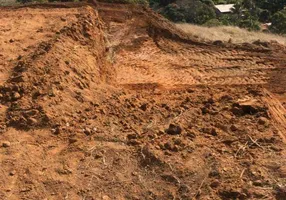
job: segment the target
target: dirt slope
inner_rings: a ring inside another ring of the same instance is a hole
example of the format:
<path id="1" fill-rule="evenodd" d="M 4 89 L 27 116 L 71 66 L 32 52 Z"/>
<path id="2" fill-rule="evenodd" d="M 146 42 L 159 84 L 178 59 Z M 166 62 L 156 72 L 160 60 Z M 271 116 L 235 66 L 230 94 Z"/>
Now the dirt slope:
<path id="1" fill-rule="evenodd" d="M 285 47 L 276 44 L 263 43 L 235 45 L 218 42 L 202 43 L 177 30 L 174 25 L 148 9 L 130 5 L 100 4 L 92 7 L 84 4 L 57 4 L 37 5 L 15 8 L 0 8 L 0 39 L 1 95 L 0 120 L 1 126 L 0 143 L 0 199 L 131 199 L 286 199 L 286 140 L 284 96 L 285 88 L 283 71 L 286 64 Z"/>

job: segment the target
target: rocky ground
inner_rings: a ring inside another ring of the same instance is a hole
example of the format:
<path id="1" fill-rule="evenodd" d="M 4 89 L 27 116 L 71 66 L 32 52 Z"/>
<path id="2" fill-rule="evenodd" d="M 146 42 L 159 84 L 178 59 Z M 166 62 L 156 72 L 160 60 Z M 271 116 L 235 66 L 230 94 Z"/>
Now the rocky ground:
<path id="1" fill-rule="evenodd" d="M 79 4 L 48 4 L 17 7 L 0 8 L 0 85 L 0 131 L 0 170 L 0 199 L 90 199 L 184 199 L 286 199 L 286 159 L 285 78 L 284 74 L 286 62 L 285 47 L 278 44 L 258 41 L 253 44 L 236 45 L 217 41 L 207 43 L 191 38 L 178 30 L 174 25 L 148 9 L 129 5 L 99 4 L 95 5 Z"/>

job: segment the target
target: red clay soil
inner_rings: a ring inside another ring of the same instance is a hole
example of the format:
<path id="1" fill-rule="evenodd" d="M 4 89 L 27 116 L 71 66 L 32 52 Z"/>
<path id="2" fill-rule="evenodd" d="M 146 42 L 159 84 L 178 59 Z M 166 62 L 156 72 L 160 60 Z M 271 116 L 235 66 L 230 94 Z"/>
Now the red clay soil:
<path id="1" fill-rule="evenodd" d="M 276 43 L 256 42 L 252 44 L 233 45 L 220 42 L 203 42 L 193 39 L 176 29 L 174 25 L 148 9 L 137 6 L 99 3 L 95 5 L 77 4 L 49 4 L 18 7 L 0 8 L 0 93 L 0 170 L 0 200 L 36 200 L 40 199 L 55 200 L 68 199 L 75 200 L 172 199 L 181 200 L 196 199 L 286 199 L 286 135 L 285 84 L 286 48 Z"/>

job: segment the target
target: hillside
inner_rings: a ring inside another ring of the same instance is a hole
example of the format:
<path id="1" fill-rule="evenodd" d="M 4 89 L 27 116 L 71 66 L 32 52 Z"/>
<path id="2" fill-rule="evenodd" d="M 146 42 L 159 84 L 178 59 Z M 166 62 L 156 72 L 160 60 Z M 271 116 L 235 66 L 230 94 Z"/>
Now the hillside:
<path id="1" fill-rule="evenodd" d="M 175 25 L 149 9 L 140 6 L 102 3 L 96 5 L 84 3 L 63 3 L 59 4 L 38 4 L 15 7 L 0 8 L 0 68 L 1 72 L 0 157 L 1 166 L 0 185 L 0 199 L 56 199 L 103 199 L 184 199 L 283 199 L 286 195 L 286 114 L 285 77 L 286 47 L 278 43 L 262 42 L 235 44 L 220 41 L 203 42 L 178 29 Z"/>
<path id="2" fill-rule="evenodd" d="M 237 27 L 229 26 L 211 27 L 207 27 L 196 25 L 184 23 L 179 23 L 175 25 L 188 34 L 201 40 L 208 41 L 213 41 L 220 40 L 226 43 L 232 43 L 236 44 L 247 43 L 251 43 L 259 41 L 262 42 L 267 42 L 271 43 L 276 42 L 283 45 L 286 45 L 286 37 L 280 35 L 255 31 L 248 31 L 248 30 Z"/>

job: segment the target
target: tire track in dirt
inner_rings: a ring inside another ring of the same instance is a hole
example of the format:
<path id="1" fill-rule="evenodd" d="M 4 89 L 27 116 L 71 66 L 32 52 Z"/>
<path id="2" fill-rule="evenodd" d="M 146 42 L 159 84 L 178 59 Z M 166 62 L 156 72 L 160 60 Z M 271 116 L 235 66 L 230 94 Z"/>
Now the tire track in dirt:
<path id="1" fill-rule="evenodd" d="M 270 114 L 272 118 L 276 122 L 276 126 L 278 130 L 278 132 L 282 139 L 285 144 L 286 144 L 286 110 L 279 100 L 272 94 L 267 90 L 265 89 L 263 90 L 264 94 L 263 99 L 266 105 L 268 106 Z"/>
<path id="2" fill-rule="evenodd" d="M 259 57 L 255 57 L 245 56 L 245 58 L 241 58 L 240 55 L 233 55 L 233 51 L 228 51 L 217 49 L 210 50 L 212 55 L 210 56 L 196 51 L 197 47 L 193 46 L 194 51 L 182 50 L 178 50 L 179 53 L 174 52 L 170 53 L 162 51 L 150 41 L 146 41 L 144 46 L 138 49 L 134 52 L 130 52 L 123 49 L 116 54 L 116 58 L 117 79 L 120 84 L 133 84 L 149 82 L 150 81 L 168 87 L 172 87 L 179 84 L 190 85 L 199 85 L 203 84 L 208 85 L 228 85 L 251 84 L 262 84 L 267 83 L 267 71 L 275 68 L 270 64 L 264 64 Z M 236 56 L 241 61 L 233 60 Z"/>
<path id="3" fill-rule="evenodd" d="M 108 39 L 114 43 L 109 47 L 114 49 L 114 64 L 117 76 L 117 82 L 121 85 L 144 84 L 151 82 L 166 88 L 176 88 L 176 85 L 187 85 L 191 86 L 200 85 L 230 85 L 267 84 L 269 80 L 269 72 L 277 68 L 281 67 L 281 58 L 274 53 L 270 48 L 266 48 L 259 46 L 259 42 L 254 45 L 248 44 L 244 46 L 235 45 L 223 46 L 202 43 L 191 40 L 183 42 L 178 42 L 175 38 L 177 33 L 173 33 L 173 40 L 165 37 L 164 33 L 156 30 L 151 33 L 146 31 L 154 21 L 144 21 L 144 18 L 139 18 L 131 8 L 129 13 L 125 13 L 121 7 L 115 8 L 104 5 L 99 11 L 102 15 L 108 27 Z M 116 12 L 114 18 L 110 17 L 110 12 Z M 121 12 L 120 21 L 116 16 Z M 143 38 L 139 44 L 137 38 Z M 140 28 L 134 29 L 135 25 Z M 162 25 L 161 29 L 167 28 Z M 105 19 L 105 14 L 109 17 Z"/>

